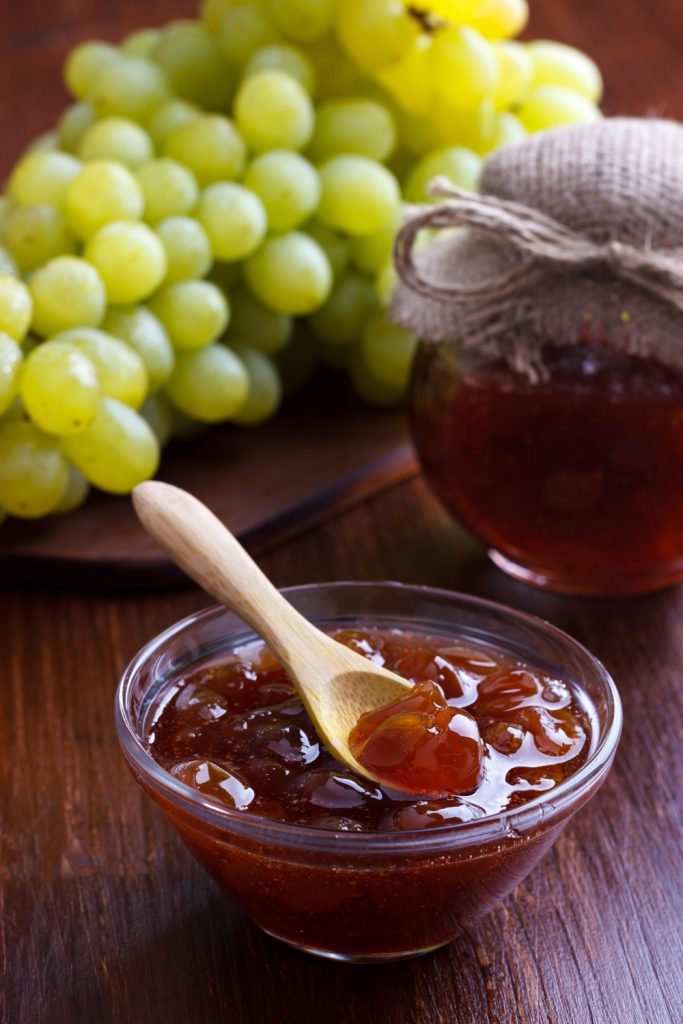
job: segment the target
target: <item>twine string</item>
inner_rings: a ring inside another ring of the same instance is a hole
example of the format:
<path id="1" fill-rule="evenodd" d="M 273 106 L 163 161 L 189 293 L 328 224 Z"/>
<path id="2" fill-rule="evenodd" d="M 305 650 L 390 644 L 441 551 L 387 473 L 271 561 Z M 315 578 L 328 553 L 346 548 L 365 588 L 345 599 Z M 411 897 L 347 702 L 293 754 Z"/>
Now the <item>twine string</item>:
<path id="1" fill-rule="evenodd" d="M 473 193 L 460 189 L 442 176 L 431 184 L 431 192 L 446 201 L 421 209 L 408 220 L 398 233 L 394 251 L 397 273 L 409 288 L 431 299 L 464 305 L 492 302 L 500 303 L 519 296 L 539 282 L 548 269 L 580 272 L 601 266 L 610 270 L 616 277 L 630 282 L 683 312 L 683 248 L 669 249 L 640 248 L 617 240 L 600 243 L 529 206 L 493 196 Z M 462 227 L 471 228 L 511 247 L 516 258 L 494 277 L 469 284 L 442 284 L 432 282 L 422 276 L 415 261 L 415 246 L 419 233 L 425 229 L 448 229 Z"/>

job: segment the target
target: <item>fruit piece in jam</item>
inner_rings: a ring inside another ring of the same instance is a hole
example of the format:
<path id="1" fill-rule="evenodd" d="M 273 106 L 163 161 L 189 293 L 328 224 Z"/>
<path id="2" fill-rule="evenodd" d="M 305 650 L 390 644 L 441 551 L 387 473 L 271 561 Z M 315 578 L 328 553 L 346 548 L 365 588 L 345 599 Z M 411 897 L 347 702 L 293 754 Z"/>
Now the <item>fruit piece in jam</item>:
<path id="1" fill-rule="evenodd" d="M 284 669 L 262 643 L 254 643 L 169 683 L 151 724 L 148 739 L 150 752 L 165 769 L 195 790 L 229 808 L 276 820 L 345 832 L 421 830 L 479 818 L 522 805 L 563 782 L 583 765 L 589 753 L 592 711 L 571 685 L 505 653 L 442 637 L 432 637 L 400 630 L 367 628 L 333 632 L 337 640 L 412 682 L 416 688 L 394 708 L 382 709 L 361 720 L 355 733 L 377 775 L 392 782 L 374 783 L 337 762 L 321 742 Z M 443 753 L 436 731 L 440 725 L 449 743 Z"/>
<path id="2" fill-rule="evenodd" d="M 482 766 L 483 749 L 476 721 L 466 710 L 449 707 L 442 691 L 435 682 L 426 681 L 416 684 L 406 696 L 376 710 L 363 715 L 350 734 L 349 741 L 351 751 L 362 767 L 387 785 L 416 794 L 444 795 L 469 793 L 476 788 Z"/>

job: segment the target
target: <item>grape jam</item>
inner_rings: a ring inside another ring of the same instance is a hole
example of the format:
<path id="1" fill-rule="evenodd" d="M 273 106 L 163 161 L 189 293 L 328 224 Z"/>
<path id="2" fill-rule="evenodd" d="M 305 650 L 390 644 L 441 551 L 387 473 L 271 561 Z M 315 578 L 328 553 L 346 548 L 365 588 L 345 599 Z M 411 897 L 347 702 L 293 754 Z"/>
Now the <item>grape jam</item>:
<path id="1" fill-rule="evenodd" d="M 675 369 L 595 343 L 561 347 L 546 346 L 542 356 L 548 375 L 546 380 L 529 384 L 498 360 L 467 368 L 466 360 L 445 365 L 439 345 L 423 344 L 414 371 L 411 402 L 414 439 L 427 478 L 446 508 L 492 550 L 494 559 L 515 575 L 560 589 L 599 594 L 636 592 L 670 584 L 683 577 L 683 377 Z"/>
<path id="2" fill-rule="evenodd" d="M 450 707 L 442 691 L 433 681 L 416 683 L 406 696 L 363 716 L 352 731 L 349 739 L 351 751 L 362 766 L 389 785 L 404 791 L 445 797 L 473 791 L 476 787 L 482 768 L 483 749 L 476 721 L 466 710 Z"/>
<path id="3" fill-rule="evenodd" d="M 322 744 L 284 669 L 260 642 L 237 650 L 228 658 L 198 669 L 171 685 L 150 728 L 149 745 L 153 757 L 177 779 L 228 806 L 271 819 L 339 831 L 379 831 L 424 829 L 459 821 L 467 821 L 519 806 L 554 788 L 584 765 L 590 746 L 590 716 L 568 683 L 502 653 L 467 646 L 458 641 L 401 631 L 368 629 L 334 631 L 337 640 L 416 684 L 400 702 L 362 717 L 351 737 L 364 765 L 394 784 L 376 784 L 339 764 Z"/>

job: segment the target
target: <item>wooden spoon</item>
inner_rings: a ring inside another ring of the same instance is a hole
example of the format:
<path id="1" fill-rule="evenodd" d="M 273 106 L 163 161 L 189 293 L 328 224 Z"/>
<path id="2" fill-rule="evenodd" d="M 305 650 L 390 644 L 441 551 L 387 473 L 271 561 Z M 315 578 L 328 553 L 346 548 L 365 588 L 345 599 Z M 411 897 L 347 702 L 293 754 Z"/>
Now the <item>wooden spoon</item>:
<path id="1" fill-rule="evenodd" d="M 381 781 L 358 763 L 350 751 L 348 740 L 350 732 L 362 715 L 403 697 L 412 687 L 406 680 L 372 663 L 319 630 L 290 605 L 263 573 L 237 540 L 206 506 L 190 494 L 174 486 L 153 481 L 140 484 L 133 493 L 134 508 L 142 524 L 173 560 L 210 595 L 236 613 L 262 637 L 285 667 L 305 706 L 320 737 L 333 755 L 356 772 L 375 781 Z"/>

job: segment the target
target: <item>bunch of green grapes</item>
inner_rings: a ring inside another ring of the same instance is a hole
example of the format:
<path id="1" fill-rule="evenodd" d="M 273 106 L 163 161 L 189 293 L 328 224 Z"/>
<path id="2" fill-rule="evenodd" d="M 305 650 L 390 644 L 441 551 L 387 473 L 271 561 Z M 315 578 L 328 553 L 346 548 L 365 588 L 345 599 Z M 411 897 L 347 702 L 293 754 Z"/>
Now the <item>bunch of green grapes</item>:
<path id="1" fill-rule="evenodd" d="M 345 372 L 361 398 L 379 405 L 401 401 L 407 385 L 417 339 L 388 320 L 385 311 L 393 283 L 392 245 L 406 203 L 428 202 L 431 178 L 443 173 L 464 188 L 476 189 L 482 157 L 497 147 L 552 126 L 597 118 L 602 85 L 596 65 L 579 51 L 556 43 L 512 41 L 527 19 L 525 0 L 204 0 L 199 19 L 138 31 L 117 46 L 95 40 L 78 45 L 65 62 L 64 77 L 74 101 L 55 126 L 17 161 L 0 202 L 0 514 L 33 518 L 77 507 L 93 487 L 123 494 L 156 472 L 161 448 L 174 435 L 190 436 L 206 423 L 259 424 L 275 414 L 285 393 L 303 385 L 319 362 Z"/>

